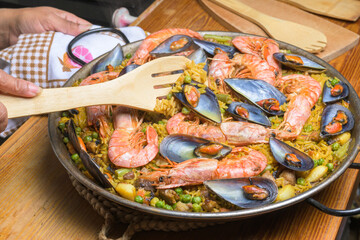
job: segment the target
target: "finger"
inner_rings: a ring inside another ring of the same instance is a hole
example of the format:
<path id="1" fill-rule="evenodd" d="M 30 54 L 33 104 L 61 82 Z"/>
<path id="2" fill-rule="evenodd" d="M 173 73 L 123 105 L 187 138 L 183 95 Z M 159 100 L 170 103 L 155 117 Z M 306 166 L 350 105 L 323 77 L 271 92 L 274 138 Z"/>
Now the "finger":
<path id="1" fill-rule="evenodd" d="M 76 16 L 76 15 L 73 14 L 68 12 L 57 9 L 59 10 L 56 14 L 60 17 L 62 18 L 78 24 L 81 25 L 92 25 L 91 23 L 86 20 Z"/>
<path id="2" fill-rule="evenodd" d="M 0 133 L 4 131 L 6 128 L 8 121 L 8 116 L 6 107 L 0 102 Z"/>
<path id="3" fill-rule="evenodd" d="M 76 21 L 71 21 L 65 18 L 59 17 L 61 16 L 56 15 L 56 16 L 52 21 L 53 30 L 67 34 L 75 36 L 87 30 L 89 30 L 92 25 L 86 21 L 84 24 L 75 22 Z"/>
<path id="4" fill-rule="evenodd" d="M 14 77 L 8 74 L 2 70 L 0 70 L 0 90 L 1 92 L 17 96 L 26 97 L 33 97 L 37 95 L 41 92 L 41 88 L 30 82 L 20 79 Z"/>

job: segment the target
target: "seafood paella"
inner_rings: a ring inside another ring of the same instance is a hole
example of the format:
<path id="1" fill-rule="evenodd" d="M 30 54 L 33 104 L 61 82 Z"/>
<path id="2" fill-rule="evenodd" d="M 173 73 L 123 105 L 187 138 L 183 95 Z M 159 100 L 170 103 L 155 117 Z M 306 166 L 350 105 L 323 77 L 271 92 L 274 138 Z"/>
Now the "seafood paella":
<path id="1" fill-rule="evenodd" d="M 165 29 L 149 35 L 133 54 L 124 54 L 119 45 L 93 66 L 90 77 L 77 80 L 73 86 L 90 85 L 112 80 L 156 58 L 172 55 L 187 56 L 190 60 L 167 96 L 159 97 L 154 112 L 145 112 L 121 106 L 111 106 L 107 105 L 83 107 L 63 112 L 58 125 L 73 162 L 89 179 L 97 179 L 85 162 L 90 160 L 106 179 L 104 186 L 108 191 L 135 202 L 169 210 L 193 212 L 221 212 L 247 208 L 252 208 L 285 200 L 296 196 L 316 185 L 335 169 L 346 156 L 349 147 L 354 120 L 347 98 L 349 91 L 348 86 L 338 79 L 327 76 L 324 67 L 302 56 L 294 54 L 285 49 L 280 49 L 277 42 L 269 38 L 244 36 L 230 37 L 207 34 L 203 35 L 188 29 Z"/>

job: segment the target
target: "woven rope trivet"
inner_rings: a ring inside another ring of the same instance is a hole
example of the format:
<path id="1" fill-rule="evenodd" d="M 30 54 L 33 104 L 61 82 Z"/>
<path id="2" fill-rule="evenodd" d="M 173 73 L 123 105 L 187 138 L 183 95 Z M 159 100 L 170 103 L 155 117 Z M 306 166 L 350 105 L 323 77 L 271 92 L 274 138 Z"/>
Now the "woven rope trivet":
<path id="1" fill-rule="evenodd" d="M 104 217 L 105 221 L 99 233 L 99 239 L 104 240 L 110 240 L 112 239 L 107 237 L 109 231 L 114 222 L 119 221 L 128 224 L 128 226 L 122 237 L 118 238 L 118 240 L 130 240 L 133 235 L 137 232 L 154 230 L 163 231 L 185 231 L 213 225 L 220 223 L 206 222 L 177 221 L 162 218 L 158 216 L 147 214 L 143 212 L 133 210 L 114 203 L 101 196 L 87 188 L 79 182 L 71 175 L 69 174 L 70 179 L 77 192 L 88 201 L 99 214 Z"/>

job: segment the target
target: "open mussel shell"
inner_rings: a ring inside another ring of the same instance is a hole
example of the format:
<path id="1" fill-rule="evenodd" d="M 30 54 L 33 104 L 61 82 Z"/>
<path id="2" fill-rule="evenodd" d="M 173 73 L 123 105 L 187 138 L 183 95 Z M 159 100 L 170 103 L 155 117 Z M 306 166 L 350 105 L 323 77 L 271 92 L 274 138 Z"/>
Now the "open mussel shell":
<path id="1" fill-rule="evenodd" d="M 283 65 L 296 70 L 303 71 L 307 71 L 311 73 L 318 73 L 326 71 L 326 68 L 319 64 L 310 60 L 307 58 L 303 56 L 295 54 L 288 54 L 282 53 L 278 52 L 280 53 L 275 53 L 273 54 L 274 58 L 278 61 Z"/>
<path id="2" fill-rule="evenodd" d="M 320 133 L 320 137 L 324 138 L 325 137 L 338 135 L 351 130 L 354 126 L 354 119 L 353 115 L 350 111 L 350 110 L 341 105 L 337 104 L 331 104 L 333 105 L 328 105 L 324 110 L 322 114 L 321 124 Z M 345 114 L 346 116 L 346 123 L 342 125 L 341 130 L 334 133 L 330 133 L 326 131 L 326 127 L 334 121 L 334 119 L 340 112 Z"/>
<path id="3" fill-rule="evenodd" d="M 95 64 L 91 69 L 91 74 L 93 74 L 99 72 L 108 70 L 106 66 L 110 65 L 114 67 L 120 65 L 124 59 L 124 55 L 121 47 L 120 44 L 117 44 L 109 53 Z"/>
<path id="4" fill-rule="evenodd" d="M 343 82 L 339 81 L 335 86 L 332 86 L 335 88 L 341 89 L 339 93 L 337 94 L 333 94 L 331 93 L 332 87 L 331 87 L 328 86 L 326 82 L 324 85 L 323 90 L 323 103 L 333 103 L 340 100 L 345 98 L 348 97 L 349 93 L 349 89 L 348 85 Z"/>
<path id="5" fill-rule="evenodd" d="M 205 51 L 203 49 L 199 48 L 187 57 L 189 59 L 193 61 L 197 64 L 202 63 L 206 63 L 203 69 L 206 71 L 208 71 L 208 66 L 207 57 Z"/>
<path id="6" fill-rule="evenodd" d="M 276 161 L 287 168 L 297 171 L 306 171 L 311 169 L 314 167 L 314 163 L 312 159 L 306 154 L 287 144 L 273 137 L 270 137 L 269 143 L 272 154 L 276 160 Z"/>
<path id="7" fill-rule="evenodd" d="M 228 53 L 229 57 L 232 58 L 236 51 L 236 49 L 235 47 L 217 43 L 212 42 L 203 40 L 196 39 L 194 38 L 193 40 L 196 45 L 197 45 L 204 50 L 204 51 L 213 56 L 215 55 L 215 49 L 218 48 L 219 48 L 227 53 Z"/>
<path id="8" fill-rule="evenodd" d="M 194 44 L 193 40 L 190 36 L 184 35 L 175 35 L 167 39 L 160 44 L 154 49 L 150 52 L 150 55 L 156 57 L 162 57 L 172 55 L 183 52 L 197 49 L 199 47 L 198 46 Z"/>
<path id="9" fill-rule="evenodd" d="M 67 132 L 71 143 L 74 147 L 77 152 L 78 152 L 83 164 L 93 178 L 105 188 L 109 188 L 113 187 L 104 174 L 100 171 L 100 167 L 83 148 L 82 148 L 80 143 L 76 134 L 75 127 L 73 120 L 69 120 L 71 121 L 68 121 Z"/>
<path id="10" fill-rule="evenodd" d="M 228 202 L 239 207 L 244 208 L 253 208 L 263 206 L 274 202 L 276 198 L 278 193 L 278 189 L 275 183 L 271 180 L 266 178 L 260 177 L 250 177 L 248 178 L 222 179 L 205 181 L 204 185 L 212 191 L 218 196 Z M 247 186 L 255 186 L 263 191 L 268 193 L 267 197 L 260 200 L 250 198 L 244 189 Z"/>
<path id="11" fill-rule="evenodd" d="M 123 68 L 119 74 L 119 76 L 121 76 L 135 69 L 141 65 L 133 64 L 131 64 Z"/>
<path id="12" fill-rule="evenodd" d="M 174 93 L 174 96 L 178 99 L 186 106 L 194 111 L 201 116 L 213 122 L 217 123 L 221 123 L 222 120 L 221 115 L 220 107 L 216 96 L 212 91 L 210 88 L 206 87 L 205 89 L 205 93 L 201 93 L 196 107 L 193 107 L 188 101 L 185 95 L 184 91 L 180 92 Z M 192 84 L 183 84 L 183 89 L 185 89 L 187 85 L 193 86 L 197 89 L 201 88 L 198 86 L 199 82 L 193 81 L 190 83 Z"/>
<path id="13" fill-rule="evenodd" d="M 185 161 L 189 159 L 198 158 L 210 158 L 219 159 L 224 157 L 232 151 L 231 147 L 223 144 L 196 137 L 188 135 L 180 134 L 171 134 L 164 138 L 160 145 L 160 153 L 163 157 L 167 158 L 172 161 L 179 163 Z M 207 147 L 212 147 L 212 146 L 216 147 L 216 151 L 212 152 L 204 151 L 201 150 Z"/>
<path id="14" fill-rule="evenodd" d="M 237 102 L 233 102 L 228 106 L 227 111 L 237 120 L 244 120 L 255 123 L 263 125 L 268 127 L 272 126 L 270 121 L 264 112 L 259 108 L 253 105 L 252 105 L 245 103 Z"/>
<path id="15" fill-rule="evenodd" d="M 230 78 L 224 80 L 227 85 L 234 91 L 242 97 L 261 108 L 265 112 L 272 115 L 282 115 L 285 113 L 280 110 L 275 111 L 275 110 L 268 109 L 258 103 L 265 100 L 276 99 L 280 107 L 282 105 L 286 102 L 286 98 L 284 94 L 280 92 L 280 91 L 270 84 L 262 80 L 242 78 Z"/>

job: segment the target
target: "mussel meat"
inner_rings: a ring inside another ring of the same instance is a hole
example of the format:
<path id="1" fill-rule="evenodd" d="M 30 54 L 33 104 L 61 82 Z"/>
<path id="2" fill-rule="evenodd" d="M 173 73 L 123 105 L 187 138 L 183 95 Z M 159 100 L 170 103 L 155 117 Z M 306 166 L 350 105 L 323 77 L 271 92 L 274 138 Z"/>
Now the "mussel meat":
<path id="1" fill-rule="evenodd" d="M 274 115 L 282 115 L 285 113 L 280 110 L 280 106 L 286 102 L 286 98 L 284 94 L 280 92 L 280 91 L 270 84 L 262 80 L 241 78 L 230 78 L 224 80 L 229 87 L 242 97 L 243 97 L 252 103 L 260 107 L 264 111 L 269 114 Z"/>
<path id="2" fill-rule="evenodd" d="M 326 107 L 323 112 L 321 122 L 320 136 L 323 138 L 324 137 L 339 135 L 340 134 L 351 130 L 354 126 L 354 118 L 350 110 L 338 104 L 334 104 Z"/>
<path id="3" fill-rule="evenodd" d="M 239 207 L 244 208 L 253 208 L 266 205 L 272 203 L 277 198 L 278 189 L 276 185 L 273 181 L 266 178 L 260 177 L 251 177 L 249 178 L 245 178 L 223 179 L 204 181 L 204 185 L 212 191 L 218 196 L 228 202 Z"/>
<path id="4" fill-rule="evenodd" d="M 314 62 L 303 56 L 295 54 L 290 54 L 282 53 L 278 52 L 280 53 L 275 53 L 273 54 L 274 58 L 278 61 L 283 65 L 296 70 L 303 71 L 307 71 L 311 73 L 318 73 L 326 71 L 326 68 L 315 62 Z"/>
<path id="5" fill-rule="evenodd" d="M 73 121 L 72 119 L 68 121 L 67 127 L 67 131 L 69 138 L 70 141 L 74 147 L 77 152 L 78 152 L 83 164 L 93 178 L 104 187 L 107 188 L 113 187 L 104 174 L 100 171 L 100 167 L 91 157 L 86 151 L 85 146 L 82 146 L 80 141 L 79 140 L 75 130 L 75 126 Z"/>
<path id="6" fill-rule="evenodd" d="M 203 40 L 196 39 L 194 38 L 193 40 L 196 45 L 197 45 L 204 50 L 204 51 L 213 56 L 215 55 L 215 49 L 218 48 L 228 53 L 229 57 L 232 58 L 236 51 L 236 49 L 235 47 L 217 43 L 212 42 Z"/>
<path id="7" fill-rule="evenodd" d="M 181 162 L 185 161 L 189 159 L 198 158 L 210 158 L 219 159 L 224 157 L 230 153 L 232 149 L 231 147 L 223 144 L 192 136 L 188 135 L 180 134 L 171 134 L 164 138 L 160 145 L 160 154 L 164 157 L 169 159 L 175 162 Z"/>
<path id="8" fill-rule="evenodd" d="M 108 66 L 110 65 L 114 67 L 119 65 L 123 62 L 124 58 L 124 55 L 121 47 L 120 44 L 117 44 L 112 50 L 95 64 L 91 69 L 91 74 L 98 73 L 96 72 L 106 71 L 108 70 Z"/>
<path id="9" fill-rule="evenodd" d="M 160 44 L 154 49 L 150 52 L 150 55 L 156 57 L 162 57 L 184 52 L 187 51 L 195 50 L 199 47 L 195 44 L 194 44 L 193 40 L 190 36 L 184 35 L 174 35 L 164 41 Z"/>
<path id="10" fill-rule="evenodd" d="M 174 93 L 174 96 L 182 102 L 186 106 L 193 110 L 200 115 L 205 118 L 216 123 L 221 123 L 222 119 L 221 118 L 221 113 L 219 104 L 216 96 L 209 87 L 204 88 L 203 84 L 192 80 L 191 84 L 183 84 L 183 91 Z M 206 92 L 199 95 L 197 93 L 193 94 L 193 93 L 198 91 L 201 87 Z"/>
<path id="11" fill-rule="evenodd" d="M 270 121 L 264 112 L 259 108 L 253 105 L 248 104 L 246 103 L 236 102 L 232 102 L 228 107 L 227 111 L 237 120 L 244 120 L 255 123 L 263 125 L 268 127 L 272 126 Z"/>
<path id="12" fill-rule="evenodd" d="M 349 89 L 348 85 L 341 81 L 340 81 L 333 85 L 330 83 L 328 83 L 328 82 L 324 84 L 323 93 L 323 103 L 329 104 L 327 103 L 333 103 L 342 99 L 346 98 L 349 94 Z"/>
<path id="13" fill-rule="evenodd" d="M 269 143 L 272 154 L 276 160 L 278 162 L 282 165 L 290 169 L 297 171 L 306 171 L 311 169 L 314 167 L 314 163 L 312 159 L 306 154 L 287 144 L 273 137 L 270 137 Z"/>

